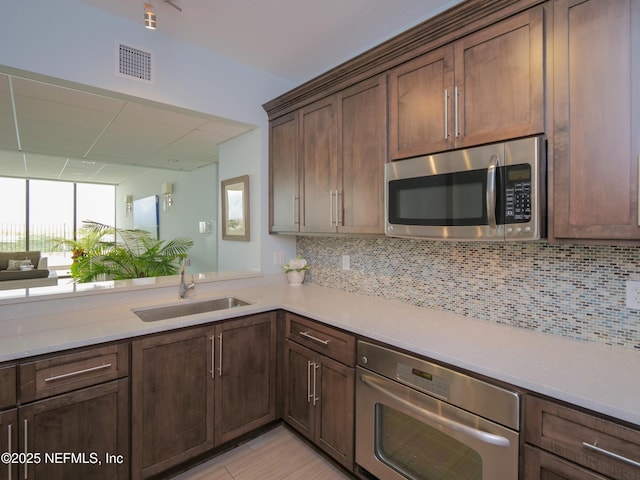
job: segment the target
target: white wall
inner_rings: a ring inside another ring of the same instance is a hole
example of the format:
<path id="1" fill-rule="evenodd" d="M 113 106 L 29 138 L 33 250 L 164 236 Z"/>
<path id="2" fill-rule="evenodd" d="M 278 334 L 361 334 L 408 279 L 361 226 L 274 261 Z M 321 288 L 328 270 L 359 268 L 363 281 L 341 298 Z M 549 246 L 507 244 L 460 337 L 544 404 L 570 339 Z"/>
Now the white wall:
<path id="1" fill-rule="evenodd" d="M 142 23 L 123 19 L 75 0 L 21 0 L 4 3 L 0 23 L 0 70 L 18 69 L 63 80 L 168 104 L 256 125 L 256 133 L 235 141 L 227 150 L 242 149 L 241 142 L 249 141 L 243 161 L 246 169 L 250 169 L 256 177 L 253 184 L 257 186 L 252 216 L 260 219 L 260 225 L 252 230 L 256 242 L 234 247 L 230 253 L 247 259 L 246 263 L 267 272 L 278 269 L 273 264 L 273 252 L 284 252 L 287 258 L 295 252 L 294 239 L 267 235 L 267 178 L 268 152 L 267 117 L 260 105 L 295 86 L 286 80 L 165 35 L 161 29 L 153 31 L 143 28 Z M 155 60 L 155 83 L 151 85 L 115 76 L 116 46 L 118 42 L 152 52 Z M 235 161 L 236 153 L 220 153 L 220 171 L 234 170 L 235 166 L 226 163 Z"/>
<path id="2" fill-rule="evenodd" d="M 248 269 L 259 270 L 265 273 L 273 273 L 279 270 L 279 265 L 274 264 L 274 253 L 282 252 L 283 257 L 287 259 L 295 256 L 295 237 L 277 237 L 268 234 L 268 163 L 256 161 L 257 157 L 267 157 L 267 152 L 263 152 L 266 141 L 263 137 L 266 129 L 257 129 L 225 143 L 220 146 L 220 156 L 219 175 L 220 181 L 244 175 L 249 175 L 250 191 L 250 242 L 222 240 L 221 235 L 221 225 L 218 233 L 219 249 L 219 270 L 239 270 Z"/>
<path id="3" fill-rule="evenodd" d="M 168 170 L 150 170 L 139 176 L 116 187 L 116 225 L 122 228 L 133 228 L 133 215 L 126 215 L 124 203 L 124 195 L 132 195 L 134 200 L 154 195 L 159 195 L 159 223 L 160 239 L 166 241 L 179 237 L 188 237 L 194 241 L 194 246 L 188 251 L 191 261 L 190 272 L 213 272 L 218 270 L 217 257 L 217 240 L 215 229 L 218 211 L 218 172 L 217 163 L 191 172 L 180 172 Z M 161 187 L 164 182 L 173 183 L 173 204 L 167 212 L 163 209 L 164 200 Z M 210 221 L 215 224 L 211 234 L 199 234 L 199 221 Z"/>

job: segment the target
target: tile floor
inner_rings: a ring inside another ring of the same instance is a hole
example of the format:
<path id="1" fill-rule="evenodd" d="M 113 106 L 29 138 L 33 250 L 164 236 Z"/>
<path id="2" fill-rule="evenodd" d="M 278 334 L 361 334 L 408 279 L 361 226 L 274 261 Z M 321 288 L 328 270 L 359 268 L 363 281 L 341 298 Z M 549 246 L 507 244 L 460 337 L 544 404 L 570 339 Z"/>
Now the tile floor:
<path id="1" fill-rule="evenodd" d="M 348 480 L 352 478 L 334 466 L 284 426 L 280 426 L 238 447 L 173 478 L 173 480 L 292 480 L 298 479 L 311 480 Z"/>

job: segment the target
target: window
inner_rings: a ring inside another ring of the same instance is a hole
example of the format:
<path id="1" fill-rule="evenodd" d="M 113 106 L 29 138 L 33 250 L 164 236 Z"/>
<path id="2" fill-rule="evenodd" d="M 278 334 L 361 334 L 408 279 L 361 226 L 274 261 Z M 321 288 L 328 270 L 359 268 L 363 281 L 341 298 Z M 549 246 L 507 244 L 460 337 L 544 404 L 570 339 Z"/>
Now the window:
<path id="1" fill-rule="evenodd" d="M 73 238 L 74 226 L 74 183 L 39 180 L 29 180 L 29 250 L 38 250 L 44 252 L 52 252 L 57 239 Z"/>
<path id="2" fill-rule="evenodd" d="M 60 239 L 75 239 L 85 220 L 89 220 L 115 226 L 115 185 L 92 184 L 42 180 L 31 180 L 0 177 L 0 203 L 3 207 L 0 213 L 0 251 L 38 250 L 49 257 L 49 265 L 69 265 L 71 253 L 64 248 L 56 246 Z"/>
<path id="3" fill-rule="evenodd" d="M 26 217 L 26 181 L 22 179 L 0 177 L 0 203 L 1 207 L 0 222 L 0 251 L 25 251 L 27 235 L 25 219 Z"/>

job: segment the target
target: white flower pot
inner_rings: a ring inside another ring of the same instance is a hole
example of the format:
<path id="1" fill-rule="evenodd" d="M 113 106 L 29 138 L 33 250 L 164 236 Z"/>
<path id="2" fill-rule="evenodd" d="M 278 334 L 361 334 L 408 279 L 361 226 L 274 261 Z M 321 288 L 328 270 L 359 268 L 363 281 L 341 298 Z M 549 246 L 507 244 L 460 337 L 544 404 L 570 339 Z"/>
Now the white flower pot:
<path id="1" fill-rule="evenodd" d="M 302 270 L 304 271 L 292 271 L 287 273 L 286 275 L 290 285 L 295 286 L 301 286 L 304 280 L 306 271 Z"/>

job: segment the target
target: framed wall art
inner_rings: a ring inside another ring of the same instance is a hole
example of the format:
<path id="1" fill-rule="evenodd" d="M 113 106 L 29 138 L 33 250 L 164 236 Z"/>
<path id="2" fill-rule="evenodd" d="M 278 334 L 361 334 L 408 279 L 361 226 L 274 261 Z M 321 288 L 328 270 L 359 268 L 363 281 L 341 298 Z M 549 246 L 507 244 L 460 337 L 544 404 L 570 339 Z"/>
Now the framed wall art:
<path id="1" fill-rule="evenodd" d="M 246 241 L 250 240 L 249 194 L 249 176 L 246 175 L 221 181 L 222 229 L 222 240 Z"/>

